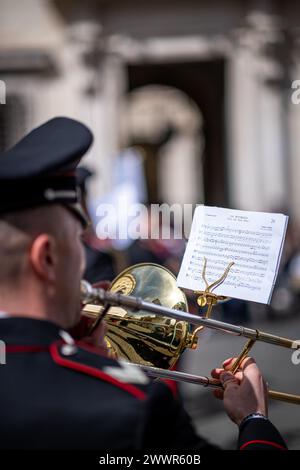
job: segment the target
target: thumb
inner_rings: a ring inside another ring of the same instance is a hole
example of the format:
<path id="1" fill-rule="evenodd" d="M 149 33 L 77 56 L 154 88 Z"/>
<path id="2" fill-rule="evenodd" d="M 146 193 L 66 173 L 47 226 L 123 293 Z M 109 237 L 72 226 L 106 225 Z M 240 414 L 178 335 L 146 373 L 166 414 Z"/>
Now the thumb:
<path id="1" fill-rule="evenodd" d="M 229 387 L 239 385 L 239 381 L 238 380 L 234 375 L 234 374 L 228 371 L 225 371 L 221 373 L 219 377 L 222 385 L 225 390 Z"/>

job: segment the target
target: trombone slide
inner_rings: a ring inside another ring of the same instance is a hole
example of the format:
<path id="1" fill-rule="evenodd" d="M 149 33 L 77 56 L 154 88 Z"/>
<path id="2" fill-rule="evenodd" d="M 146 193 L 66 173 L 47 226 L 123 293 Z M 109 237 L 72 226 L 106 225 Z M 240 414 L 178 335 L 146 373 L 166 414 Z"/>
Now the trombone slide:
<path id="1" fill-rule="evenodd" d="M 82 300 L 84 304 L 91 304 L 117 306 L 125 307 L 134 311 L 144 311 L 186 322 L 197 326 L 201 326 L 248 338 L 248 342 L 238 359 L 236 366 L 255 342 L 260 341 L 287 348 L 296 349 L 300 348 L 300 343 L 291 339 L 271 334 L 258 330 L 236 325 L 229 324 L 218 320 L 202 317 L 154 303 L 145 301 L 141 298 L 128 295 L 124 295 L 118 292 L 112 292 L 99 288 L 93 288 L 87 281 L 82 281 L 81 286 L 81 290 Z M 212 388 L 220 388 L 221 384 L 218 380 L 207 377 L 193 375 L 182 372 L 173 371 L 145 365 L 135 364 L 142 368 L 149 376 L 157 378 L 165 378 L 178 381 L 182 381 L 197 384 Z M 292 403 L 300 404 L 300 396 L 277 391 L 269 390 L 268 393 L 270 398 L 287 402 Z"/>
<path id="2" fill-rule="evenodd" d="M 140 368 L 149 376 L 153 378 L 165 378 L 170 380 L 179 381 L 200 385 L 214 389 L 222 389 L 222 386 L 219 380 L 205 376 L 201 376 L 175 371 L 163 370 L 155 367 L 140 365 L 136 365 Z M 300 396 L 272 390 L 268 390 L 268 394 L 269 398 L 286 402 L 287 403 L 300 404 Z"/>

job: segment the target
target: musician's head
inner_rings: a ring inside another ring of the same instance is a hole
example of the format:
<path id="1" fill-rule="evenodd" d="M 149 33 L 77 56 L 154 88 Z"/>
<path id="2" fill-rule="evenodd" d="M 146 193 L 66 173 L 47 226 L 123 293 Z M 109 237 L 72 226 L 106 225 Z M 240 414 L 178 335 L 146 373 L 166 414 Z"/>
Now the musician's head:
<path id="1" fill-rule="evenodd" d="M 14 315 L 21 315 L 47 319 L 67 328 L 75 324 L 79 318 L 80 310 L 80 282 L 84 268 L 84 255 L 81 240 L 84 218 L 78 200 L 75 171 L 79 159 L 91 144 L 92 136 L 88 129 L 79 122 L 63 118 L 58 118 L 48 122 L 28 135 L 12 149 L 0 155 L 0 309 Z"/>

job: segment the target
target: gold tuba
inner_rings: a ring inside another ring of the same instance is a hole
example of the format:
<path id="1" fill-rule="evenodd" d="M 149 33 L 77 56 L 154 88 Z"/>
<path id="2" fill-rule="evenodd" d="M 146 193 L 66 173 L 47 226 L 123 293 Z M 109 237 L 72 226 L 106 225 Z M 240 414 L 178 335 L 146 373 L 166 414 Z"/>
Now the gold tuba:
<path id="1" fill-rule="evenodd" d="M 172 318 L 141 310 L 134 311 L 121 307 L 110 307 L 105 319 L 107 326 L 106 343 L 117 357 L 137 364 L 169 369 L 176 363 L 182 353 L 187 347 L 196 348 L 197 338 L 192 331 L 192 325 L 184 321 L 179 321 Z M 185 294 L 177 287 L 175 276 L 167 269 L 159 265 L 150 263 L 143 263 L 129 267 L 116 277 L 110 286 L 110 291 L 141 298 L 146 301 L 166 307 L 187 312 L 188 306 Z M 103 308 L 99 305 L 87 304 L 83 309 L 82 314 L 91 318 L 97 319 Z"/>

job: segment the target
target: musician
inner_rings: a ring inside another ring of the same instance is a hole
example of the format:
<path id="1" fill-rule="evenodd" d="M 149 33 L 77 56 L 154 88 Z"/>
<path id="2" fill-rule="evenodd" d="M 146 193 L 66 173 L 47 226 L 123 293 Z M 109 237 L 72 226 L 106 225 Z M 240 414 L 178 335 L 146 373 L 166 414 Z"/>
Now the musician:
<path id="1" fill-rule="evenodd" d="M 67 330 L 80 321 L 80 281 L 85 267 L 81 237 L 85 220 L 78 201 L 75 172 L 76 166 L 93 141 L 91 133 L 83 124 L 69 118 L 55 118 L 29 133 L 16 146 L 0 155 L 0 339 L 6 344 L 6 364 L 0 364 L 0 448 L 5 449 L 148 449 L 214 449 L 207 441 L 197 436 L 180 400 L 164 382 L 151 382 L 138 368 L 117 361 L 107 355 L 103 343 L 104 330 L 100 331 L 97 346 L 83 341 L 75 342 Z M 227 371 L 216 369 L 213 374 L 221 379 L 224 386 L 223 398 L 226 411 L 240 428 L 239 445 L 244 448 L 284 449 L 285 445 L 279 433 L 267 418 L 267 405 L 264 382 L 253 360 L 246 360 L 242 365 L 239 375 L 233 376 Z"/>

